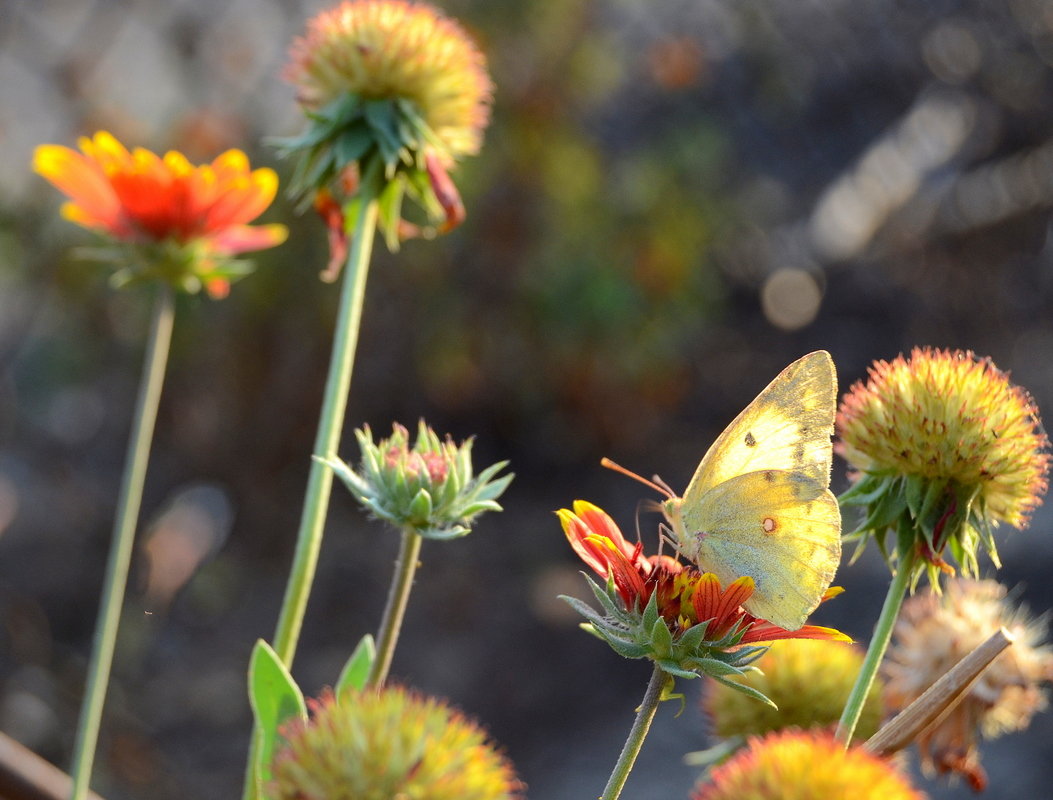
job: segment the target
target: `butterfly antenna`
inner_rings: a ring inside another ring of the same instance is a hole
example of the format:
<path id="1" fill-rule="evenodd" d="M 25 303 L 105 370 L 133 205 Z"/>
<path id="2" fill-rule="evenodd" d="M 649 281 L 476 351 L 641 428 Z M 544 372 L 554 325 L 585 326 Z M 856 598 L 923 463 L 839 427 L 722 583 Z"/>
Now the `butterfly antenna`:
<path id="1" fill-rule="evenodd" d="M 676 497 L 675 493 L 667 486 L 662 483 L 649 480 L 625 468 L 608 458 L 605 457 L 601 459 L 601 466 L 608 468 L 627 476 L 642 483 L 647 486 L 672 499 Z"/>

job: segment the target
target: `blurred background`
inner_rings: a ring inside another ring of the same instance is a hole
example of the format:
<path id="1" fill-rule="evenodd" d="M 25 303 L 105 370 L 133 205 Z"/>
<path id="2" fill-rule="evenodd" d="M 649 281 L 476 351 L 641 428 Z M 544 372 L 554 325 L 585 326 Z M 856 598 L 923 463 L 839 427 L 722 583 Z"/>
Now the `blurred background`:
<path id="1" fill-rule="evenodd" d="M 423 416 L 441 433 L 476 437 L 477 466 L 508 458 L 517 477 L 502 501 L 507 511 L 485 516 L 468 539 L 426 545 L 394 675 L 479 717 L 515 762 L 535 799 L 578 800 L 600 792 L 649 677 L 648 664 L 626 661 L 577 629 L 577 618 L 555 595 L 588 593 L 552 511 L 583 497 L 609 510 L 627 531 L 647 490 L 597 466 L 602 455 L 682 489 L 712 438 L 789 361 L 818 347 L 833 353 L 843 393 L 871 363 L 921 344 L 969 349 L 996 360 L 1053 415 L 1053 6 L 1043 0 L 894 2 L 890 0 L 667 0 L 449 0 L 442 5 L 480 40 L 498 90 L 484 151 L 456 172 L 469 220 L 450 236 L 375 255 L 342 453 L 357 457 L 350 429 L 367 422 L 380 433 Z M 59 194 L 29 171 L 33 146 L 108 129 L 129 145 L 179 149 L 201 162 L 232 146 L 288 175 L 263 138 L 296 133 L 302 123 L 281 72 L 289 42 L 323 3 L 292 0 L 0 0 L 0 729 L 67 769 L 147 325 L 148 296 L 110 290 L 104 270 L 72 254 L 93 237 L 58 217 Z M 259 269 L 223 302 L 183 298 L 146 489 L 143 519 L 93 787 L 110 800 L 239 797 L 250 720 L 243 680 L 253 641 L 271 636 L 289 566 L 328 357 L 337 291 L 316 278 L 327 260 L 324 226 L 280 199 L 263 219 L 291 224 L 291 241 L 256 258 Z M 377 627 L 398 538 L 367 519 L 337 490 L 294 675 L 310 695 L 334 681 L 357 638 Z M 684 716 L 663 707 L 625 797 L 685 797 L 697 774 L 680 757 L 708 744 L 693 684 Z M 1027 732 L 984 745 L 990 799 L 1045 796 L 1051 781 L 1052 715 L 1042 715 Z M 1038 612 L 1053 607 L 1053 515 L 1041 509 L 1028 531 L 1003 533 L 1001 578 Z M 888 574 L 871 552 L 837 576 L 848 591 L 815 617 L 865 641 L 877 616 Z M 966 786 L 922 781 L 933 798 L 968 796 Z M 844 464 L 835 463 L 834 490 L 845 487 Z M 652 536 L 657 518 L 644 513 L 640 526 Z"/>

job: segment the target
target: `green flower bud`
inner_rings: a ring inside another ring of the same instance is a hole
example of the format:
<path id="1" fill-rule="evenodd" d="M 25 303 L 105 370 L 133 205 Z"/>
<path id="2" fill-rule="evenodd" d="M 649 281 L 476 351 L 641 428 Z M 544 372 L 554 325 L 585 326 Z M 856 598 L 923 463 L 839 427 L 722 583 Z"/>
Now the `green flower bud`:
<path id="1" fill-rule="evenodd" d="M 449 539 L 468 534 L 473 520 L 484 511 L 501 511 L 501 506 L 496 501 L 512 480 L 512 474 L 494 478 L 508 463 L 502 462 L 492 465 L 476 476 L 473 471 L 470 439 L 458 446 L 448 437 L 443 441 L 421 420 L 416 441 L 410 448 L 408 429 L 395 423 L 391 437 L 375 443 L 368 425 L 356 431 L 361 453 L 361 461 L 357 471 L 338 459 L 326 461 L 359 502 L 374 517 L 401 529 L 409 528 L 424 538 Z"/>

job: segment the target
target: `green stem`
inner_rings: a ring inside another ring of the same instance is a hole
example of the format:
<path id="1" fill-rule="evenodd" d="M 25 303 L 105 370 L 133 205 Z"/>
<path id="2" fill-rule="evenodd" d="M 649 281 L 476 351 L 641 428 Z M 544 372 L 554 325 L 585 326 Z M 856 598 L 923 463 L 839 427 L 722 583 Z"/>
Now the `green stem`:
<path id="1" fill-rule="evenodd" d="M 366 179 L 361 184 L 359 212 L 352 235 L 352 248 L 346 265 L 328 374 L 314 447 L 314 456 L 327 459 L 335 457 L 342 433 L 362 312 L 366 282 L 376 226 L 378 206 L 375 194 L 369 193 L 373 181 Z M 277 625 L 272 646 L 285 665 L 291 668 L 295 653 L 321 544 L 333 478 L 332 470 L 316 459 L 312 459 L 292 567 Z"/>
<path id="2" fill-rule="evenodd" d="M 411 526 L 403 529 L 399 554 L 377 638 L 377 652 L 367 683 L 368 687 L 380 687 L 386 681 L 408 602 L 417 565 L 422 542 L 422 538 Z"/>
<path id="3" fill-rule="evenodd" d="M 360 184 L 358 213 L 352 233 L 352 246 L 345 269 L 328 374 L 314 447 L 314 455 L 323 458 L 335 457 L 342 432 L 362 314 L 366 282 L 378 216 L 377 177 L 367 173 Z M 333 478 L 331 468 L 312 458 L 293 562 L 272 645 L 276 653 L 288 668 L 292 665 L 320 550 Z M 261 733 L 254 727 L 249 753 L 243 797 L 247 800 L 257 797 L 255 769 Z"/>
<path id="4" fill-rule="evenodd" d="M 96 625 L 87 682 L 78 725 L 71 776 L 73 780 L 71 800 L 82 800 L 87 795 L 97 744 L 101 719 L 111 668 L 142 497 L 150 449 L 170 346 L 174 317 L 174 300 L 171 286 L 160 284 L 156 298 L 133 425 L 126 453 L 125 466 Z"/>
<path id="5" fill-rule="evenodd" d="M 638 755 L 648 732 L 659 704 L 667 676 L 659 666 L 656 664 L 642 701 L 638 709 L 636 718 L 602 795 L 600 800 L 616 800 L 619 796 Z"/>
<path id="6" fill-rule="evenodd" d="M 897 570 L 890 584 L 884 603 L 861 668 L 847 701 L 837 728 L 836 737 L 848 747 L 881 662 L 888 647 L 894 625 L 909 585 L 916 561 L 912 552 L 897 563 Z"/>

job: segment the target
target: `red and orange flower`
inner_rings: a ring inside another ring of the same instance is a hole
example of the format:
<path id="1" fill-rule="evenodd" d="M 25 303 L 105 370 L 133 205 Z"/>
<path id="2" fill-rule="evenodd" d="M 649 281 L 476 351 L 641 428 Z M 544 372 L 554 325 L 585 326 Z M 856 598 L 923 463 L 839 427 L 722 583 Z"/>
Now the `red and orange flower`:
<path id="1" fill-rule="evenodd" d="M 748 576 L 740 577 L 724 589 L 716 576 L 664 555 L 644 556 L 641 543 L 629 544 L 611 517 L 593 504 L 578 499 L 571 510 L 563 508 L 557 512 L 569 543 L 587 565 L 608 582 L 608 591 L 602 591 L 593 583 L 593 589 L 608 615 L 603 617 L 582 602 L 567 598 L 576 609 L 590 620 L 593 631 L 624 656 L 652 658 L 671 674 L 686 676 L 705 673 L 737 689 L 741 686 L 721 679 L 729 672 L 710 673 L 707 669 L 707 659 L 717 659 L 737 674 L 766 649 L 746 646 L 783 639 L 819 639 L 851 642 L 849 637 L 833 628 L 806 625 L 792 632 L 752 615 L 742 607 L 754 591 L 754 581 Z M 841 593 L 839 587 L 827 591 L 824 600 Z"/>
<path id="2" fill-rule="evenodd" d="M 287 229 L 281 224 L 254 226 L 248 225 L 267 209 L 276 195 L 278 178 L 272 169 L 251 170 L 245 153 L 229 149 L 209 164 L 194 166 L 180 152 L 170 151 L 162 157 L 140 147 L 130 151 L 108 132 L 100 131 L 91 138 L 83 137 L 77 142 L 81 152 L 59 145 L 42 145 L 36 148 L 32 168 L 71 199 L 62 207 L 62 216 L 83 227 L 98 231 L 132 249 L 123 254 L 118 280 L 144 276 L 164 279 L 191 293 L 204 288 L 214 297 L 226 296 L 231 281 L 247 273 L 247 264 L 231 259 L 239 254 L 275 246 L 286 240 Z"/>

